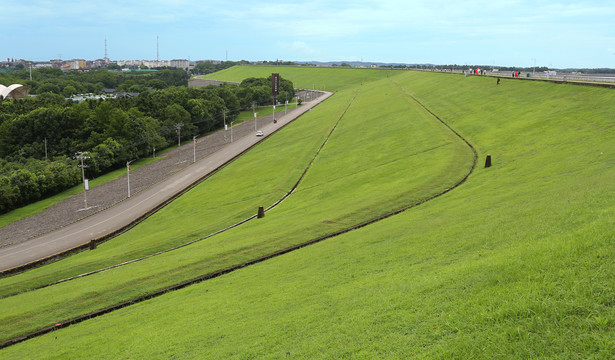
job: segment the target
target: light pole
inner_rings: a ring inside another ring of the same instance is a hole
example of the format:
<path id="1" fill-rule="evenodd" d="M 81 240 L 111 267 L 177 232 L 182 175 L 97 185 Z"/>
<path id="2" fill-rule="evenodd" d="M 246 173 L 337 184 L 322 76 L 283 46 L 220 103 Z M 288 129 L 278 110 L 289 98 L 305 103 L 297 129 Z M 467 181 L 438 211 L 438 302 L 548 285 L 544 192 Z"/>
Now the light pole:
<path id="1" fill-rule="evenodd" d="M 130 164 L 135 160 L 131 160 L 126 163 L 127 173 L 127 191 L 128 199 L 131 195 L 130 188 L 130 172 L 131 168 Z"/>
<path id="2" fill-rule="evenodd" d="M 84 173 L 84 168 L 87 167 L 83 164 L 85 159 L 90 159 L 89 153 L 85 152 L 77 152 L 75 156 L 75 159 L 79 159 L 81 163 L 80 168 L 81 168 L 83 185 L 84 191 L 84 210 L 88 209 L 87 202 L 87 197 L 86 192 L 88 189 L 88 185 L 87 185 Z"/>
<path id="3" fill-rule="evenodd" d="M 257 129 L 257 113 L 255 111 L 255 102 L 252 102 L 252 108 L 254 116 L 254 120 L 255 132 Z"/>
<path id="4" fill-rule="evenodd" d="M 230 124 L 231 132 L 231 144 L 233 141 L 233 125 L 234 121 L 233 120 Z"/>
<path id="5" fill-rule="evenodd" d="M 196 142 L 197 144 L 196 136 L 193 136 L 193 164 L 196 160 Z"/>
<path id="6" fill-rule="evenodd" d="M 175 127 L 178 137 L 178 163 L 182 162 L 181 161 L 181 143 L 180 141 L 181 129 L 183 125 L 183 123 L 177 123 L 176 122 Z"/>

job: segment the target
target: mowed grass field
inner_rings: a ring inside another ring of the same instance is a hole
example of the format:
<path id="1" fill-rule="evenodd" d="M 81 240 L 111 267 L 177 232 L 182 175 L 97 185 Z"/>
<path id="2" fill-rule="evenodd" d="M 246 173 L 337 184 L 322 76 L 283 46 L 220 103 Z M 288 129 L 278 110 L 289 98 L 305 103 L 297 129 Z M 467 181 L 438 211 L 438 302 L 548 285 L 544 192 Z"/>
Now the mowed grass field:
<path id="1" fill-rule="evenodd" d="M 478 167 L 462 186 L 424 204 L 374 224 L 227 275 L 1 350 L 5 358 L 41 357 L 144 358 L 474 358 L 610 358 L 615 351 L 614 233 L 615 93 L 608 89 L 507 80 L 496 86 L 494 79 L 416 72 L 380 73 L 380 79 L 348 86 L 309 115 L 339 111 L 351 104 L 295 194 L 260 220 L 224 234 L 202 248 L 193 248 L 180 257 L 97 275 L 0 300 L 3 309 L 33 308 L 48 301 L 47 310 L 73 303 L 68 294 L 81 287 L 97 296 L 96 302 L 108 295 L 103 285 L 132 277 L 164 279 L 157 267 L 182 265 L 221 250 L 221 254 L 232 253 L 231 243 L 244 250 L 295 241 L 327 231 L 336 223 L 351 223 L 447 188 L 467 174 L 473 155 L 464 143 L 412 100 L 417 99 L 475 146 L 482 161 L 488 152 L 495 159 L 493 168 Z M 3 317 L 2 324 L 36 316 L 39 310 Z M 291 69 L 298 72 L 313 71 L 316 78 L 320 69 Z M 1 333 L 17 330 L 5 325 Z M 44 323 L 44 317 L 38 317 L 34 325 Z"/>
<path id="2" fill-rule="evenodd" d="M 447 128 L 402 93 L 388 94 L 398 99 L 384 112 L 373 105 L 385 97 L 378 93 L 390 85 L 387 80 L 382 80 L 363 90 L 341 92 L 193 190 L 129 232 L 100 246 L 96 251 L 82 253 L 59 262 L 0 281 L 4 296 L 31 289 L 46 283 L 115 263 L 165 247 L 194 240 L 253 213 L 259 204 L 269 205 L 282 196 L 307 168 L 306 176 L 295 192 L 262 220 L 258 220 L 183 248 L 116 269 L 37 290 L 3 298 L 0 303 L 7 311 L 0 315 L 0 327 L 3 340 L 72 317 L 109 306 L 211 272 L 340 230 L 402 207 L 448 188 L 468 173 L 473 159 L 471 150 Z M 379 124 L 382 114 L 387 116 L 386 127 Z M 316 159 L 308 169 L 309 159 Z M 320 145 L 323 150 L 316 156 Z"/>

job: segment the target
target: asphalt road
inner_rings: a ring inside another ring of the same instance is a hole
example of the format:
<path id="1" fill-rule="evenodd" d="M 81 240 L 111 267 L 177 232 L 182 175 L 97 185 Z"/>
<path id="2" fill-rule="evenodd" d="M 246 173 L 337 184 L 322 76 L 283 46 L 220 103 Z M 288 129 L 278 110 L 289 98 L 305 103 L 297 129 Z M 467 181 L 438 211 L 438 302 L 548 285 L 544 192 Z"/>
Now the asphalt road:
<path id="1" fill-rule="evenodd" d="M 253 134 L 236 139 L 211 155 L 200 160 L 174 175 L 128 198 L 105 210 L 69 225 L 40 236 L 32 238 L 26 241 L 0 248 L 0 272 L 31 263 L 88 243 L 92 240 L 99 238 L 114 232 L 130 224 L 145 214 L 153 210 L 173 197 L 184 189 L 239 155 L 266 137 L 295 119 L 333 94 L 327 92 L 322 96 L 287 112 L 287 115 L 280 115 L 276 124 L 271 122 L 260 129 L 264 132 L 264 137 L 258 137 Z"/>

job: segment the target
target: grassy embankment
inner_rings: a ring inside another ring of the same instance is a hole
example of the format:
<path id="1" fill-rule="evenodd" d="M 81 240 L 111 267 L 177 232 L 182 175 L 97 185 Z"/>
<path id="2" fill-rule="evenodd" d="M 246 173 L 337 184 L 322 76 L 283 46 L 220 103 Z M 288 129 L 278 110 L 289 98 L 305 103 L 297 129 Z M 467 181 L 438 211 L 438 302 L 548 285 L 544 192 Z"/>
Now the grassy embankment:
<path id="1" fill-rule="evenodd" d="M 237 160 L 237 165 L 228 166 L 200 186 L 192 190 L 189 196 L 182 197 L 160 211 L 152 219 L 138 226 L 129 233 L 120 236 L 102 245 L 94 252 L 81 253 L 56 263 L 32 270 L 20 275 L 9 277 L 0 281 L 0 292 L 1 296 L 93 270 L 150 254 L 197 239 L 229 226 L 254 214 L 259 205 L 269 206 L 285 194 L 297 180 L 332 127 L 334 120 L 326 119 L 318 122 L 319 127 L 314 127 L 314 122 L 306 121 L 294 126 L 292 134 L 273 142 L 269 139 L 252 151 L 250 157 L 244 157 Z M 274 151 L 278 147 L 283 147 L 285 152 Z M 311 130 L 311 136 L 306 137 L 305 133 Z"/>
<path id="2" fill-rule="evenodd" d="M 378 223 L 219 278 L 2 350 L 4 358 L 18 358 L 35 353 L 42 357 L 201 358 L 281 358 L 288 352 L 295 358 L 610 358 L 615 351 L 615 263 L 615 201 L 615 140 L 615 94 L 612 90 L 508 80 L 496 86 L 494 80 L 425 73 L 408 73 L 394 79 L 404 93 L 413 95 L 475 144 L 482 159 L 487 152 L 494 156 L 494 168 L 478 169 L 461 187 L 439 198 Z"/>
<path id="3" fill-rule="evenodd" d="M 148 244 L 159 239 L 180 238 L 184 242 L 194 236 L 187 229 L 208 226 L 207 221 L 219 217 L 227 202 L 245 197 L 252 199 L 256 190 L 271 181 L 280 173 L 289 173 L 289 166 L 283 164 L 282 159 L 294 158 L 293 149 L 302 149 L 311 158 L 336 120 L 350 107 L 300 187 L 292 196 L 267 215 L 266 220 L 255 221 L 182 249 L 121 268 L 0 300 L 1 306 L 11 310 L 4 313 L 0 322 L 4 338 L 110 305 L 212 271 L 249 260 L 285 247 L 356 224 L 372 217 L 395 209 L 451 186 L 466 174 L 472 161 L 472 153 L 462 141 L 415 103 L 398 94 L 385 92 L 390 82 L 383 80 L 360 92 L 356 97 L 353 91 L 338 94 L 301 120 L 247 154 L 236 162 L 133 230 L 91 252 L 81 254 L 51 265 L 2 281 L 3 289 L 8 292 L 55 278 L 58 273 L 67 274 L 83 264 L 92 266 L 114 257 L 116 253 L 131 251 L 136 243 Z M 226 197 L 205 206 L 200 197 L 211 200 L 212 195 L 222 192 L 216 186 L 217 182 L 227 189 Z M 386 112 L 373 105 L 386 99 L 391 102 Z M 263 178 L 258 179 L 258 169 L 267 169 Z M 303 168 L 296 167 L 291 171 L 302 172 Z M 226 171 L 234 175 L 226 178 Z"/>
<path id="4" fill-rule="evenodd" d="M 335 92 L 357 87 L 372 81 L 388 77 L 399 75 L 401 71 L 396 70 L 327 68 L 280 67 L 260 66 L 256 67 L 244 66 L 237 66 L 216 73 L 205 75 L 204 78 L 215 80 L 241 82 L 243 79 L 251 77 L 265 77 L 269 76 L 273 73 L 279 73 L 282 78 L 289 79 L 293 82 L 295 88 L 312 90 L 311 89 Z"/>
<path id="5" fill-rule="evenodd" d="M 232 209 L 224 208 L 224 217 L 210 216 L 218 220 L 205 227 L 200 227 L 198 232 L 185 241 L 186 236 L 180 235 L 181 240 L 174 238 L 158 238 L 154 240 L 148 239 L 135 244 L 129 250 L 118 250 L 119 254 L 105 254 L 102 261 L 95 260 L 91 264 L 88 256 L 85 265 L 81 262 L 61 267 L 67 270 L 47 269 L 41 273 L 36 271 L 28 277 L 37 279 L 33 282 L 27 281 L 31 285 L 15 286 L 23 280 L 9 280 L 4 285 L 0 285 L 0 296 L 43 284 L 60 279 L 157 252 L 200 237 L 230 225 L 245 218 L 254 213 L 254 206 L 272 204 L 260 201 L 252 201 L 247 205 L 243 203 L 234 203 Z M 282 158 L 268 159 L 277 164 L 282 164 L 277 170 L 260 166 L 257 170 L 251 170 L 256 182 L 266 173 L 270 176 L 276 176 L 273 180 L 269 179 L 257 190 L 259 194 L 269 193 L 275 188 L 278 192 L 269 197 L 275 201 L 286 191 L 298 177 L 296 173 L 288 174 L 287 169 L 302 169 L 310 158 L 308 154 L 302 157 L 299 153 L 290 153 Z M 60 194 L 13 211 L 0 216 L 0 226 L 4 226 L 21 219 L 43 211 L 57 202 L 65 199 L 82 191 L 82 186 L 78 185 Z M 217 182 L 218 186 L 223 188 L 211 195 L 204 195 L 215 209 L 218 203 L 217 199 L 231 196 L 225 183 L 233 182 L 242 177 L 235 172 L 228 174 L 229 178 Z M 124 170 L 119 169 L 90 181 L 90 186 L 94 187 L 117 178 L 125 174 Z M 265 107 L 258 110 L 258 117 L 272 114 L 272 107 Z M 238 116 L 238 121 L 251 119 L 254 113 L 244 111 Z M 157 159 L 144 159 L 134 163 L 133 168 L 147 164 Z M 328 131 L 325 125 L 323 132 L 313 131 L 313 135 L 325 136 Z M 190 219 L 191 224 L 198 227 L 203 222 L 196 222 Z M 162 157 L 165 151 L 176 149 L 175 145 L 161 152 Z M 311 146 L 317 146 L 320 140 L 316 140 Z M 253 192 L 252 196 L 257 198 L 257 192 Z M 282 113 L 280 106 L 277 113 Z M 304 151 L 296 147 L 296 151 Z M 282 183 L 274 183 L 281 179 Z M 312 125 L 307 126 L 313 130 Z M 291 163 L 298 160 L 297 164 Z"/>

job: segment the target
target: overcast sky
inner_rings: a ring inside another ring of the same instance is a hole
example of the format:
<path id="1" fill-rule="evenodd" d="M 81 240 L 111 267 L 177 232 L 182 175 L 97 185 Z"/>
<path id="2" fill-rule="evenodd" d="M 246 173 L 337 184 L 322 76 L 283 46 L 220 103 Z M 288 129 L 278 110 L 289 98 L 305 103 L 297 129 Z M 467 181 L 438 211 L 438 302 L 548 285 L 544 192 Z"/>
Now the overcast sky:
<path id="1" fill-rule="evenodd" d="M 615 67 L 615 1 L 512 0 L 508 1 L 380 0 L 340 0 L 278 1 L 162 0 L 130 1 L 106 0 L 100 1 L 0 0 L 0 22 L 4 30 L 0 34 L 0 59 L 12 58 L 42 61 L 60 57 L 64 59 L 80 58 L 91 60 L 103 58 L 106 40 L 110 60 L 142 59 L 156 60 L 156 39 L 158 35 L 160 59 L 225 59 L 234 60 L 347 61 L 528 66 L 571 67 Z"/>

